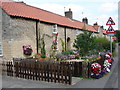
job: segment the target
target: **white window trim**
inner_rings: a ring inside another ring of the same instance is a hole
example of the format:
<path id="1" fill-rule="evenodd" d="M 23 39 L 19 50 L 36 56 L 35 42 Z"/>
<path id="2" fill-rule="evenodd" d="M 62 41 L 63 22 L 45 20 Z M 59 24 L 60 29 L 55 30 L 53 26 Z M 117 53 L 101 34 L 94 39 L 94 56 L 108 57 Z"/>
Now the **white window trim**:
<path id="1" fill-rule="evenodd" d="M 57 33 L 57 24 L 54 24 L 52 27 L 52 33 Z"/>
<path id="2" fill-rule="evenodd" d="M 1 47 L 2 54 L 0 54 L 0 56 L 3 56 L 3 50 L 2 43 L 0 43 Z"/>

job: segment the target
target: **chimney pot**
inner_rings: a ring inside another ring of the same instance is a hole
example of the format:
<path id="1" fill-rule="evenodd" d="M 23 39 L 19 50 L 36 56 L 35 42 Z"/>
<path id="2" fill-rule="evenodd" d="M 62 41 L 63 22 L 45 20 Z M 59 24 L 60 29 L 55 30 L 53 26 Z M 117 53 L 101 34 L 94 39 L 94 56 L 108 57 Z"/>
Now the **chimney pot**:
<path id="1" fill-rule="evenodd" d="M 86 24 L 88 24 L 88 20 L 86 16 L 85 18 L 82 19 L 82 23 L 83 22 Z"/>
<path id="2" fill-rule="evenodd" d="M 73 18 L 73 14 L 72 13 L 71 8 L 68 9 L 70 10 L 65 12 L 65 16 L 71 19 Z"/>
<path id="3" fill-rule="evenodd" d="M 98 26 L 98 23 L 97 22 L 92 25 L 97 26 Z"/>

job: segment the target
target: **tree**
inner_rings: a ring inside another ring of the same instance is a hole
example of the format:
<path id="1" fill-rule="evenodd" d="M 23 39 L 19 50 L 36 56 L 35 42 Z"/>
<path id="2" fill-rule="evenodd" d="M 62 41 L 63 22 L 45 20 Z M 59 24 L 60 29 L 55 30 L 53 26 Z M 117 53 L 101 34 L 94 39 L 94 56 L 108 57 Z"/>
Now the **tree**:
<path id="1" fill-rule="evenodd" d="M 96 45 L 95 40 L 96 37 L 94 37 L 92 36 L 92 32 L 84 31 L 84 33 L 78 35 L 74 42 L 73 47 L 77 48 L 82 56 L 84 56 L 88 55 L 90 51 L 95 49 Z"/>
<path id="2" fill-rule="evenodd" d="M 116 30 L 116 34 L 115 35 L 117 38 L 117 42 L 120 42 L 120 30 Z"/>

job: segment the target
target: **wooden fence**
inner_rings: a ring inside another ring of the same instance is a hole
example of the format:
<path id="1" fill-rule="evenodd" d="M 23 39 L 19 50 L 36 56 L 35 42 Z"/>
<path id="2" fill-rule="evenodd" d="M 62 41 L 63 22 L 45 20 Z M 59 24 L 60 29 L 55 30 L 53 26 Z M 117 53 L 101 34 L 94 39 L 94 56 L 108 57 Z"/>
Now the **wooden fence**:
<path id="1" fill-rule="evenodd" d="M 54 62 L 49 60 L 47 61 L 37 61 L 30 59 L 20 59 L 18 60 L 19 59 L 12 61 L 5 62 L 7 63 L 2 65 L 4 66 L 3 69 L 4 72 L 6 67 L 7 74 L 8 76 L 12 76 L 22 78 L 36 80 L 38 80 L 50 82 L 71 84 L 72 80 L 72 77 L 85 77 L 90 78 L 91 76 L 91 64 L 96 62 L 100 64 L 102 67 L 103 69 L 103 66 L 104 60 L 97 60 L 89 63 L 87 62 Z"/>
<path id="2" fill-rule="evenodd" d="M 9 61 L 9 62 L 6 63 L 7 70 L 7 74 L 8 76 L 12 76 L 22 78 L 36 80 L 38 80 L 50 82 L 55 82 L 56 84 L 56 82 L 60 83 L 71 84 L 72 80 L 71 72 L 70 68 L 71 69 L 69 65 L 63 62 L 61 63 L 55 63 L 39 62 L 34 61 L 30 62 L 26 61 L 18 62 L 14 62 L 14 63 Z"/>
<path id="3" fill-rule="evenodd" d="M 70 65 L 71 71 L 73 77 L 78 77 L 82 76 L 82 70 L 83 72 L 82 67 L 82 62 L 69 62 L 68 64 Z"/>

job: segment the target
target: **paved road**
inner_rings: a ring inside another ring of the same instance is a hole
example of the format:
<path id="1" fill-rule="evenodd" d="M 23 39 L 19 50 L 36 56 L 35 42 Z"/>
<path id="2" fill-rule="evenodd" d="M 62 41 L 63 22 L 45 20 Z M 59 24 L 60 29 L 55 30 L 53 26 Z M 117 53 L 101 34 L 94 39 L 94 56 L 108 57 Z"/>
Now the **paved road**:
<path id="1" fill-rule="evenodd" d="M 5 88 L 118 88 L 118 77 L 120 74 L 118 76 L 118 70 L 120 70 L 120 67 L 118 69 L 119 64 L 120 65 L 120 61 L 118 64 L 118 62 L 120 59 L 120 55 L 119 55 L 120 51 L 120 47 L 119 46 L 118 55 L 119 57 L 115 57 L 115 60 L 112 67 L 111 72 L 107 75 L 97 80 L 87 80 L 81 79 L 77 84 L 71 85 L 62 84 L 56 83 L 50 83 L 42 81 L 36 81 L 21 79 L 19 79 L 11 77 L 2 77 L 2 87 Z"/>

